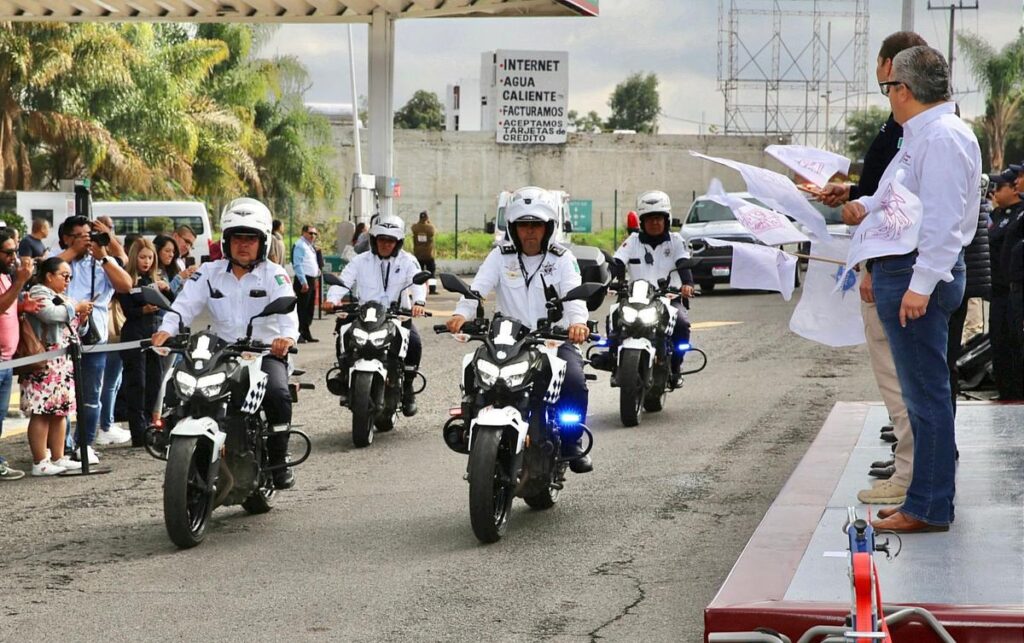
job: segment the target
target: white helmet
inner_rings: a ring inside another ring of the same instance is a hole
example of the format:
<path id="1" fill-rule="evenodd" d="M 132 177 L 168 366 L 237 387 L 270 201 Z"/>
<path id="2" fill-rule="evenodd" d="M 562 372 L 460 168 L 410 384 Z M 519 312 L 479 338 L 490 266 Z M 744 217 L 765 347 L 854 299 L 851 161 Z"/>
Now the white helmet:
<path id="1" fill-rule="evenodd" d="M 637 204 L 637 213 L 641 219 L 648 214 L 658 213 L 670 217 L 671 215 L 671 204 L 670 199 L 666 193 L 656 190 L 652 190 L 643 193 L 638 197 Z"/>
<path id="2" fill-rule="evenodd" d="M 391 256 L 397 256 L 401 250 L 404 243 L 405 233 L 404 221 L 399 217 L 395 215 L 389 215 L 385 216 L 379 216 L 372 224 L 369 230 L 370 244 L 371 252 L 376 255 L 378 253 L 376 245 L 376 238 L 379 236 L 390 237 L 396 239 L 397 245 Z"/>
<path id="3" fill-rule="evenodd" d="M 228 204 L 221 215 L 222 243 L 222 252 L 224 257 L 230 260 L 230 238 L 234 233 L 256 234 L 260 238 L 257 263 L 266 259 L 268 248 L 268 240 L 272 230 L 273 218 L 269 208 L 261 202 L 255 199 L 245 197 L 235 199 Z"/>
<path id="4" fill-rule="evenodd" d="M 515 233 L 514 228 L 515 224 L 522 222 L 543 222 L 546 228 L 544 237 L 542 241 L 542 247 L 547 248 L 553 236 L 555 224 L 558 216 L 558 204 L 554 196 L 546 190 L 538 187 L 528 186 L 515 191 L 505 211 L 505 218 L 508 230 L 508 236 L 517 249 L 521 250 L 518 237 Z"/>

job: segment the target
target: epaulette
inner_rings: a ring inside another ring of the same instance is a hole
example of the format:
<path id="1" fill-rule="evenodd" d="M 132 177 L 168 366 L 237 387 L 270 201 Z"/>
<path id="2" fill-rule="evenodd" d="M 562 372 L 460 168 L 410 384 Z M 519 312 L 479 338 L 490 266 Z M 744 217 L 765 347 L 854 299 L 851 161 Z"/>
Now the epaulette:
<path id="1" fill-rule="evenodd" d="M 514 244 L 510 243 L 503 243 L 498 246 L 501 254 L 505 255 L 516 254 L 517 250 Z"/>
<path id="2" fill-rule="evenodd" d="M 549 246 L 549 252 L 554 255 L 559 257 L 564 255 L 567 250 L 565 247 L 560 245 L 556 243 L 554 243 Z"/>

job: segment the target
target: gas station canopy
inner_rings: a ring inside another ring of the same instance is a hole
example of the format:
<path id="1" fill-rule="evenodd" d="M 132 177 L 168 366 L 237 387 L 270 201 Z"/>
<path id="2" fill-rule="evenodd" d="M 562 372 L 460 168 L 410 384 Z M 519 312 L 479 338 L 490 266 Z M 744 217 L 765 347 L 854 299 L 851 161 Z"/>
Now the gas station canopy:
<path id="1" fill-rule="evenodd" d="M 393 18 L 598 16 L 599 0 L 0 0 L 0 20 L 39 21 L 116 21 L 245 22 L 370 23 L 375 12 L 382 10 Z"/>

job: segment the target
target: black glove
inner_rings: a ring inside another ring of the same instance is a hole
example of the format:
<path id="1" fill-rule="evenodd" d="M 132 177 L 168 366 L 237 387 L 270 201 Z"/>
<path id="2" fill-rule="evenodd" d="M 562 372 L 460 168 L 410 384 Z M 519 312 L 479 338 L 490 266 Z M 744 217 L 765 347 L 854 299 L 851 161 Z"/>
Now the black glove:
<path id="1" fill-rule="evenodd" d="M 609 271 L 613 278 L 618 279 L 624 279 L 626 267 L 624 263 L 619 259 L 615 257 L 609 265 Z"/>

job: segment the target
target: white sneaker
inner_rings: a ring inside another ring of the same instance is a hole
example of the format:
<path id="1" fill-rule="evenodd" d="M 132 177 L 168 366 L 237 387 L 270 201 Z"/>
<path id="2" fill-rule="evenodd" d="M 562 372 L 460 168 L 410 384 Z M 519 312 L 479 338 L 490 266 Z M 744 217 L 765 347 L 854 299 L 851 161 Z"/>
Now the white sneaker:
<path id="1" fill-rule="evenodd" d="M 96 453 L 91 446 L 87 446 L 87 453 L 88 461 L 90 465 L 94 465 L 99 464 L 99 459 Z M 72 452 L 72 456 L 76 461 L 80 461 L 80 450 L 76 449 Z"/>
<path id="2" fill-rule="evenodd" d="M 50 476 L 57 475 L 64 472 L 66 470 L 64 467 L 58 466 L 47 458 L 38 463 L 34 463 L 30 474 L 37 477 L 42 476 Z"/>
<path id="3" fill-rule="evenodd" d="M 72 471 L 80 470 L 82 467 L 81 463 L 73 460 L 66 455 L 61 458 L 53 462 L 52 464 L 59 467 L 63 467 L 65 470 Z"/>
<path id="4" fill-rule="evenodd" d="M 108 445 L 115 445 L 127 443 L 131 440 L 131 433 L 113 424 L 108 430 L 100 429 L 97 433 L 94 443 L 101 446 Z"/>

